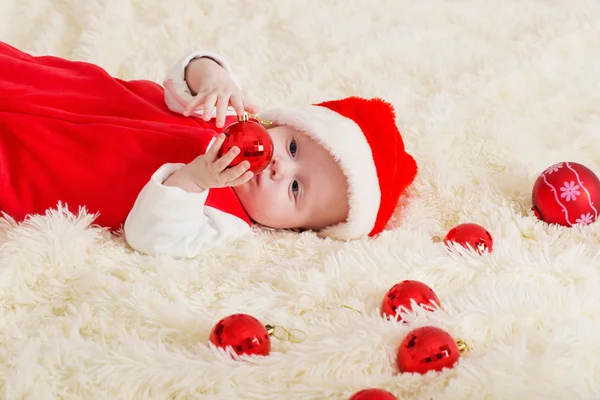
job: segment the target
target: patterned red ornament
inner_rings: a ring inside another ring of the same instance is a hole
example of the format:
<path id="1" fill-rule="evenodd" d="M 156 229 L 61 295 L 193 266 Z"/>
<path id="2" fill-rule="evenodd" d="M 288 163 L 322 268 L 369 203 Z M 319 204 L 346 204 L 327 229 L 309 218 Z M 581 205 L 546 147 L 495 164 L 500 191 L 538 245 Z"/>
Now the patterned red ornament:
<path id="1" fill-rule="evenodd" d="M 551 224 L 556 224 L 568 227 L 578 224 L 587 225 L 596 221 L 598 217 L 598 208 L 597 204 L 600 199 L 600 179 L 590 169 L 580 164 L 572 162 L 560 162 L 549 167 L 538 177 L 534 185 L 532 193 L 533 212 L 541 220 Z"/>
<path id="2" fill-rule="evenodd" d="M 428 286 L 421 282 L 413 280 L 404 280 L 391 287 L 384 297 L 381 306 L 381 312 L 382 316 L 394 316 L 398 313 L 412 311 L 413 302 L 427 310 L 431 311 L 440 306 L 440 302 L 434 291 Z M 400 315 L 397 319 L 404 322 Z"/>
<path id="3" fill-rule="evenodd" d="M 226 136 L 225 140 L 218 153 L 219 158 L 236 145 L 241 151 L 228 166 L 232 167 L 246 160 L 250 163 L 249 171 L 251 171 L 256 175 L 263 171 L 267 167 L 271 161 L 273 156 L 273 145 L 271 137 L 267 130 L 260 124 L 249 120 L 246 115 L 236 123 L 229 125 L 224 132 Z"/>
<path id="4" fill-rule="evenodd" d="M 255 318 L 249 315 L 240 313 L 228 316 L 222 319 L 214 326 L 209 339 L 215 346 L 222 348 L 230 347 L 236 354 L 259 355 L 265 356 L 269 354 L 271 347 L 270 336 L 265 326 Z"/>
<path id="5" fill-rule="evenodd" d="M 460 351 L 457 342 L 446 332 L 439 328 L 431 326 L 426 326 L 412 330 L 402 341 L 397 354 L 397 364 L 400 372 L 425 374 L 430 371 L 440 371 L 444 368 L 451 368 L 458 360 L 460 356 Z"/>
<path id="6" fill-rule="evenodd" d="M 384 390 L 375 388 L 365 389 L 358 392 L 353 395 L 348 400 L 397 400 L 397 398 L 389 392 Z"/>
<path id="7" fill-rule="evenodd" d="M 483 226 L 473 223 L 464 223 L 456 226 L 449 231 L 444 239 L 444 242 L 449 249 L 452 243 L 456 243 L 467 249 L 471 248 L 480 254 L 487 252 L 492 252 L 493 248 L 493 239 L 490 233 Z"/>

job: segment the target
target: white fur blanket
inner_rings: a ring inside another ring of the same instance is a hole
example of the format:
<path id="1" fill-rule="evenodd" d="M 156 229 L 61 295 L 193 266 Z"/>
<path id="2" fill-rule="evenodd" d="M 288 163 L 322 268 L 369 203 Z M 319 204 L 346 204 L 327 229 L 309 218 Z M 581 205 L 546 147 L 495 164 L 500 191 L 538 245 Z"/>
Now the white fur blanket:
<path id="1" fill-rule="evenodd" d="M 362 388 L 381 387 L 403 399 L 600 399 L 600 223 L 571 229 L 548 226 L 519 211 L 514 199 L 530 210 L 532 185 L 539 172 L 557 161 L 577 161 L 600 173 L 600 3 L 595 0 L 514 1 L 304 0 L 251 1 L 151 0 L 1 0 L 0 5 L 0 39 L 33 54 L 50 54 L 98 63 L 117 77 L 160 80 L 171 63 L 189 49 L 211 49 L 226 55 L 241 78 L 247 95 L 265 108 L 287 104 L 306 103 L 352 95 L 385 97 L 397 107 L 398 122 L 409 150 L 421 164 L 419 176 L 395 217 L 394 229 L 373 240 L 343 243 L 319 239 L 310 233 L 300 235 L 258 231 L 222 252 L 205 254 L 193 260 L 141 256 L 129 250 L 122 240 L 90 226 L 91 216 L 54 212 L 22 224 L 0 221 L 0 397 L 8 399 L 177 399 L 345 399 Z M 221 317 L 237 312 L 250 313 L 265 323 L 306 331 L 306 341 L 293 344 L 273 338 L 272 355 L 259 360 L 234 361 L 206 345 L 211 328 Z M 471 349 L 453 369 L 423 376 L 397 373 L 395 358 L 398 345 L 410 328 L 432 324 L 469 343 Z M 444 310 L 410 315 L 408 325 L 382 320 L 377 312 L 383 295 L 392 285 L 403 279 L 421 280 L 436 290 Z M 495 251 L 488 256 L 449 255 L 431 237 L 442 236 L 459 222 L 480 222 L 495 236 Z"/>

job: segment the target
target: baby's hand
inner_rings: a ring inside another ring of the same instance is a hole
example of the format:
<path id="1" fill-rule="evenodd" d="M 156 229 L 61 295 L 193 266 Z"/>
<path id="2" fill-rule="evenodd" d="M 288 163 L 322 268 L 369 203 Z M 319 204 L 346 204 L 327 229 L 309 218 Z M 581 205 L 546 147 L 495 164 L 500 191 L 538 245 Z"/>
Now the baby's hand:
<path id="1" fill-rule="evenodd" d="M 243 98 L 241 91 L 226 71 L 219 65 L 210 59 L 202 58 L 191 61 L 186 71 L 188 86 L 197 90 L 194 98 L 187 106 L 184 112 L 184 116 L 188 116 L 198 107 L 203 104 L 203 119 L 208 122 L 212 116 L 212 110 L 216 105 L 216 126 L 220 128 L 224 126 L 227 109 L 231 104 L 238 116 L 243 116 L 246 111 L 253 113 L 258 113 L 259 107 L 251 102 Z"/>
<path id="2" fill-rule="evenodd" d="M 220 134 L 206 153 L 198 157 L 188 164 L 170 176 L 164 183 L 166 186 L 176 186 L 188 191 L 195 191 L 230 186 L 230 187 L 241 185 L 247 182 L 254 176 L 253 172 L 249 171 L 250 163 L 246 160 L 231 168 L 226 168 L 240 152 L 239 147 L 233 147 L 225 154 L 220 158 L 218 158 L 218 152 L 224 142 L 225 138 L 225 134 Z"/>

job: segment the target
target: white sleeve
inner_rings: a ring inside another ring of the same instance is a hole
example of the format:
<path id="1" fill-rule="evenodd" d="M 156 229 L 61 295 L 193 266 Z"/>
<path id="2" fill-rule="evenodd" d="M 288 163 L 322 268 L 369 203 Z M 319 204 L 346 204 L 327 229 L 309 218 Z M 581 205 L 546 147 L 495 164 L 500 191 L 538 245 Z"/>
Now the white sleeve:
<path id="1" fill-rule="evenodd" d="M 124 224 L 124 233 L 126 241 L 133 249 L 143 253 L 152 255 L 163 254 L 181 257 L 194 257 L 202 251 L 223 245 L 232 240 L 250 231 L 250 226 L 243 220 L 235 216 L 205 205 L 209 190 L 198 193 L 189 193 L 177 187 L 171 187 L 163 185 L 164 181 L 174 172 L 184 166 L 184 164 L 165 164 L 155 172 L 150 180 L 140 193 Z"/>
<path id="2" fill-rule="evenodd" d="M 211 58 L 226 70 L 236 85 L 241 89 L 241 84 L 238 78 L 234 75 L 228 62 L 221 56 L 212 52 L 200 51 L 196 51 L 186 55 L 177 62 L 169 71 L 163 82 L 165 101 L 167 106 L 171 111 L 182 114 L 186 107 L 193 98 L 185 79 L 185 69 L 192 59 L 203 57 Z M 203 114 L 203 107 L 201 105 L 191 114 L 200 118 Z M 232 107 L 228 107 L 227 115 L 236 115 L 235 111 Z M 210 113 L 213 119 L 216 115 L 216 109 L 214 106 Z"/>

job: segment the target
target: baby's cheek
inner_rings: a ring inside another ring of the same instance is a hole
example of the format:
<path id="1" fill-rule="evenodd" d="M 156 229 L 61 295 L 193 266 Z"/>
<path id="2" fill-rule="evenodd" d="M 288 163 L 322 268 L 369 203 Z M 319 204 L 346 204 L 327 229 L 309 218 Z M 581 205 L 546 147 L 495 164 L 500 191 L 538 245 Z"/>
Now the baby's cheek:
<path id="1" fill-rule="evenodd" d="M 270 205 L 273 201 L 268 195 L 265 191 L 261 190 L 256 190 L 256 191 L 249 193 L 247 199 L 246 198 L 247 203 L 250 203 L 250 208 L 257 214 L 262 215 L 269 209 Z"/>
<path id="2" fill-rule="evenodd" d="M 289 207 L 284 203 L 280 197 L 273 196 L 269 199 L 265 199 L 258 204 L 256 204 L 257 208 L 257 213 L 260 213 L 265 225 L 277 228 L 282 228 L 287 227 L 290 214 Z"/>

